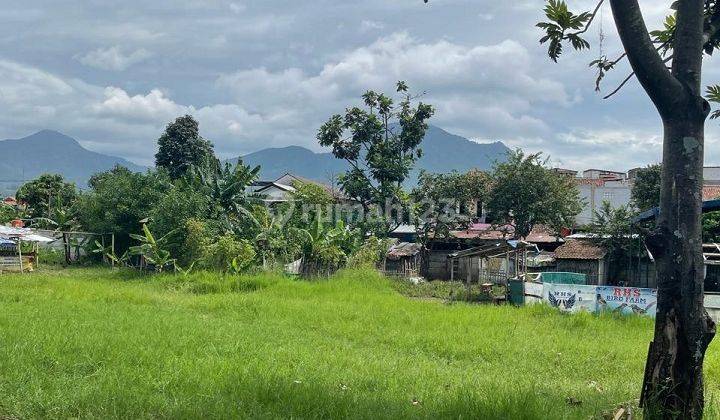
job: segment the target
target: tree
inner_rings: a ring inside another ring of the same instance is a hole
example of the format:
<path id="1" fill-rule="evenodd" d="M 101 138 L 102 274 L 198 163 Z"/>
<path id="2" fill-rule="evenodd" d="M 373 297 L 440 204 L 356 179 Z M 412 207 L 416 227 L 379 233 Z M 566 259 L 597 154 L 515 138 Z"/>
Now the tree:
<path id="1" fill-rule="evenodd" d="M 248 210 L 253 203 L 257 202 L 259 198 L 248 192 L 248 189 L 258 177 L 260 166 L 253 167 L 246 165 L 240 160 L 234 165 L 227 163 L 222 167 L 218 165 L 214 158 L 207 158 L 201 163 L 191 165 L 184 177 L 176 183 L 176 186 L 187 189 L 204 196 L 208 204 L 205 217 L 216 221 L 222 233 L 235 233 L 247 239 L 251 239 L 251 236 L 242 236 L 243 231 L 249 227 L 249 218 Z"/>
<path id="2" fill-rule="evenodd" d="M 39 177 L 21 186 L 16 193 L 16 198 L 20 201 L 25 202 L 28 207 L 31 218 L 41 218 L 53 220 L 58 211 L 63 211 L 69 208 L 73 203 L 77 197 L 77 191 L 74 184 L 65 181 L 62 175 L 56 174 L 44 174 Z"/>
<path id="3" fill-rule="evenodd" d="M 373 205 L 384 215 L 396 216 L 391 214 L 392 209 L 405 204 L 406 198 L 402 190 L 402 184 L 408 176 L 416 161 L 421 155 L 420 145 L 428 128 L 427 121 L 434 112 L 432 106 L 420 102 L 413 107 L 413 97 L 409 94 L 407 85 L 403 82 L 397 82 L 397 91 L 403 96 L 397 107 L 389 96 L 371 91 L 366 92 L 363 96 L 365 108 L 354 107 L 346 109 L 345 115 L 335 115 L 322 125 L 317 135 L 320 145 L 331 147 L 333 155 L 337 158 L 346 160 L 352 166 L 349 171 L 339 176 L 339 183 L 344 193 L 361 204 L 366 214 Z M 390 221 L 393 217 L 384 217 L 380 234 L 384 236 L 397 225 L 397 220 Z"/>
<path id="4" fill-rule="evenodd" d="M 78 214 L 78 220 L 84 230 L 99 233 L 112 233 L 116 235 L 116 250 L 119 255 L 128 249 L 131 244 L 130 235 L 141 230 L 142 226 L 140 221 L 150 216 L 153 209 L 171 186 L 167 176 L 163 172 L 135 173 L 124 167 L 117 166 L 111 170 L 92 176 L 89 182 L 90 190 L 82 193 L 79 197 L 76 206 Z"/>
<path id="5" fill-rule="evenodd" d="M 181 177 L 193 165 L 200 165 L 209 160 L 218 161 L 215 157 L 212 144 L 200 136 L 198 123 L 191 115 L 184 115 L 168 125 L 158 141 L 159 149 L 155 156 L 157 167 L 166 169 L 173 180 Z"/>
<path id="6" fill-rule="evenodd" d="M 632 258 L 638 255 L 640 248 L 638 243 L 640 231 L 630 222 L 633 216 L 633 212 L 629 206 L 619 206 L 613 208 L 608 201 L 603 201 L 600 207 L 599 211 L 595 211 L 593 220 L 589 227 L 590 231 L 596 236 L 596 241 L 608 251 L 608 257 L 611 262 L 610 267 L 611 268 L 610 277 L 616 279 L 620 276 L 622 267 L 628 267 L 632 262 Z"/>
<path id="7" fill-rule="evenodd" d="M 704 126 L 711 109 L 701 87 L 703 55 L 711 53 L 720 46 L 720 0 L 689 0 L 667 1 L 674 13 L 666 19 L 664 28 L 648 33 L 638 0 L 609 0 L 624 52 L 614 59 L 602 56 L 590 64 L 598 70 L 597 90 L 605 74 L 626 58 L 633 71 L 619 87 L 604 97 L 613 96 L 632 76 L 637 79 L 653 103 L 663 122 L 664 135 L 659 218 L 655 228 L 647 237 L 646 244 L 658 260 L 658 302 L 654 336 L 649 352 L 641 398 L 647 417 L 679 417 L 697 419 L 702 417 L 704 407 L 703 364 L 705 353 L 715 334 L 715 325 L 703 307 L 704 298 L 701 215 L 704 137 Z M 576 14 L 569 11 L 563 0 L 549 0 L 545 8 L 548 21 L 537 24 L 546 33 L 540 41 L 549 43 L 548 55 L 556 62 L 562 52 L 562 44 L 567 41 L 577 51 L 591 46 L 583 37 L 605 0 L 599 0 L 593 11 Z M 712 86 L 706 89 L 710 102 L 720 102 L 720 87 Z M 714 111 L 712 118 L 720 116 L 720 112 Z"/>
<path id="8" fill-rule="evenodd" d="M 633 203 L 639 210 L 644 211 L 658 206 L 660 202 L 661 182 L 661 165 L 657 164 L 653 164 L 638 170 L 632 187 L 631 196 Z"/>
<path id="9" fill-rule="evenodd" d="M 472 201 L 482 203 L 487 197 L 489 185 L 489 176 L 481 171 L 473 171 L 463 174 L 454 171 L 449 173 L 441 174 L 429 173 L 423 170 L 419 175 L 417 187 L 413 189 L 411 194 L 414 204 L 413 212 L 420 242 L 426 244 L 431 236 L 436 237 L 448 236 L 450 231 L 463 227 L 471 221 L 472 216 L 462 211 L 470 209 Z"/>
<path id="10" fill-rule="evenodd" d="M 536 224 L 545 224 L 559 232 L 560 228 L 573 226 L 575 217 L 582 209 L 579 193 L 572 179 L 557 173 L 546 167 L 540 153 L 526 155 L 519 149 L 508 154 L 507 162 L 500 163 L 495 166 L 491 176 L 492 184 L 487 207 L 497 221 L 514 226 L 515 238 L 526 238 Z"/>

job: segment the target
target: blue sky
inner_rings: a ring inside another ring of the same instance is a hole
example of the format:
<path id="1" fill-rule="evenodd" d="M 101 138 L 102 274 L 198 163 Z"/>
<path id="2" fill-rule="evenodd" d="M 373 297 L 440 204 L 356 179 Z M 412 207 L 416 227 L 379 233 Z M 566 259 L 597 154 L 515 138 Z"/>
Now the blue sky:
<path id="1" fill-rule="evenodd" d="M 547 59 L 534 24 L 542 18 L 541 0 L 432 0 L 428 6 L 420 0 L 315 0 L 311 2 L 268 0 L 171 0 L 107 2 L 102 0 L 68 1 L 3 0 L 0 20 L 0 138 L 21 137 L 43 128 L 56 129 L 76 138 L 92 150 L 121 156 L 142 164 L 152 163 L 156 140 L 169 120 L 188 112 L 199 118 L 203 135 L 215 143 L 218 154 L 228 158 L 268 147 L 299 145 L 317 150 L 315 132 L 324 119 L 354 103 L 366 89 L 391 91 L 395 81 L 405 79 L 414 91 L 426 91 L 423 100 L 437 106 L 434 125 L 481 142 L 500 140 L 510 146 L 548 153 L 554 164 L 573 168 L 600 167 L 621 170 L 658 161 L 661 153 L 661 123 L 650 103 L 635 81 L 609 101 L 594 92 L 594 72 L 586 65 L 598 55 L 599 24 L 587 32 L 594 49 L 580 54 L 567 54 L 557 65 Z M 620 49 L 608 5 L 602 11 L 603 52 L 614 56 Z M 643 0 L 642 4 L 649 26 L 656 27 L 667 12 L 670 0 Z M 720 165 L 720 153 L 716 152 L 720 122 L 708 122 L 706 163 Z M 607 77 L 603 87 L 609 91 L 627 75 L 627 63 Z M 713 61 L 707 60 L 704 71 L 708 84 L 720 78 Z M 577 11 L 591 8 L 591 1 L 568 1 Z"/>

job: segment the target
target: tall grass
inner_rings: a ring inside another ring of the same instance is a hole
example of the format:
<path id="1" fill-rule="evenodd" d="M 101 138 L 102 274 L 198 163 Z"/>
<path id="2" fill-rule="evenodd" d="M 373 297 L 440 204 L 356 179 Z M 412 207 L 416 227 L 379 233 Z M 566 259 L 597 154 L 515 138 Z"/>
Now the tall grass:
<path id="1" fill-rule="evenodd" d="M 0 284 L 0 417 L 204 418 L 251 417 L 455 418 L 460 417 L 521 419 L 588 418 L 637 398 L 652 320 L 633 317 L 562 315 L 544 307 L 521 308 L 439 303 L 409 299 L 396 292 L 389 281 L 371 272 L 348 271 L 326 280 L 300 281 L 273 274 L 234 277 L 201 272 L 188 276 L 152 276 L 92 269 L 75 269 L 44 274 L 1 276 Z M 710 393 L 720 396 L 720 352 L 716 342 L 708 352 L 706 370 Z"/>

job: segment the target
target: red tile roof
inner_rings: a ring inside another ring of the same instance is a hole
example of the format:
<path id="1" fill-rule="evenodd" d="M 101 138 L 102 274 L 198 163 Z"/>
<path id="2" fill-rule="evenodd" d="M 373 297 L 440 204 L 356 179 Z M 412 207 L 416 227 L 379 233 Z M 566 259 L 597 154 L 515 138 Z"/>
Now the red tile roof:
<path id="1" fill-rule="evenodd" d="M 704 201 L 709 200 L 715 199 L 719 197 L 720 197 L 720 185 L 704 185 L 702 191 L 702 198 Z"/>

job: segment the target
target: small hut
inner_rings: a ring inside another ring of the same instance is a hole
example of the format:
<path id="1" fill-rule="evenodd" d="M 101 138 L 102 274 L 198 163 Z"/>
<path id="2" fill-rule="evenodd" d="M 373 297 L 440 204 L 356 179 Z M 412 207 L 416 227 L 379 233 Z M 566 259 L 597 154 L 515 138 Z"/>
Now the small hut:
<path id="1" fill-rule="evenodd" d="M 587 284 L 592 285 L 605 285 L 607 282 L 607 250 L 589 239 L 566 239 L 566 242 L 555 250 L 556 268 L 557 272 L 569 272 L 586 274 L 587 278 Z"/>
<path id="2" fill-rule="evenodd" d="M 384 263 L 383 271 L 387 274 L 392 275 L 396 275 L 404 277 L 417 277 L 419 274 L 422 244 L 406 242 L 401 242 L 394 245 L 388 250 Z"/>

